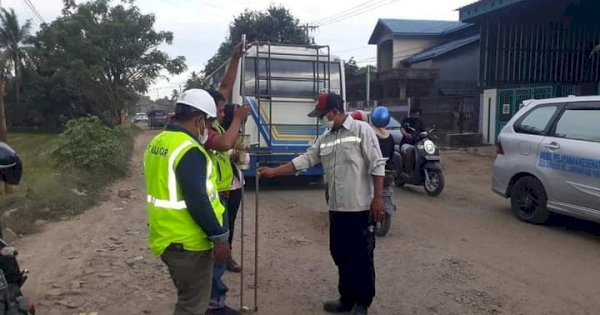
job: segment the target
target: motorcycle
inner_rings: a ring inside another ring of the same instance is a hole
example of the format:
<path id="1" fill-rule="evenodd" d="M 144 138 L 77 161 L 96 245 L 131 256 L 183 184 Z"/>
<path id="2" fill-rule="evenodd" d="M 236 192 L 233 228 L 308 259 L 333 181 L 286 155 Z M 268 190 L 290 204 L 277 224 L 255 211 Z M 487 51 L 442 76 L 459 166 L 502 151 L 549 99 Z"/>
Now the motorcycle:
<path id="1" fill-rule="evenodd" d="M 28 298 L 24 296 L 21 289 L 28 277 L 29 271 L 20 269 L 17 259 L 18 252 L 16 248 L 10 246 L 2 239 L 0 234 L 0 315 L 35 315 L 35 306 Z"/>
<path id="2" fill-rule="evenodd" d="M 18 252 L 16 248 L 9 245 L 4 241 L 0 221 L 0 315 L 35 315 L 35 306 L 22 293 L 21 288 L 27 280 L 29 271 L 20 269 L 17 259 Z M 11 185 L 18 185 L 21 179 L 23 171 L 22 161 L 16 152 L 4 142 L 0 142 L 0 182 L 5 182 Z"/>
<path id="3" fill-rule="evenodd" d="M 381 237 L 385 236 L 389 231 L 391 227 L 391 223 L 392 217 L 396 211 L 396 207 L 393 203 L 391 199 L 393 198 L 393 191 L 385 189 L 385 187 L 392 185 L 394 180 L 393 171 L 389 170 L 386 170 L 386 174 L 384 179 L 384 208 L 385 212 L 383 220 L 380 222 L 375 222 L 373 229 L 376 236 Z M 328 189 L 325 189 L 325 199 L 327 205 L 329 201 L 329 196 Z"/>
<path id="4" fill-rule="evenodd" d="M 391 223 L 392 217 L 396 211 L 396 207 L 393 203 L 393 182 L 394 180 L 393 171 L 389 170 L 386 170 L 386 174 L 384 180 L 384 190 L 383 194 L 384 202 L 384 208 L 385 212 L 383 220 L 380 222 L 376 222 L 374 228 L 374 232 L 376 236 L 381 237 L 385 236 L 389 231 L 391 227 Z"/>
<path id="5" fill-rule="evenodd" d="M 412 165 L 407 165 L 407 157 L 402 155 L 401 148 L 397 148 L 394 157 L 395 161 L 399 161 L 394 164 L 397 165 L 394 178 L 396 186 L 401 187 L 406 184 L 419 186 L 423 186 L 427 194 L 431 196 L 438 196 L 443 190 L 445 183 L 444 174 L 442 169 L 439 151 L 433 140 L 437 139 L 432 133 L 434 129 L 424 132 L 419 133 L 412 127 L 405 125 L 404 128 L 410 132 L 413 137 L 417 140 L 412 151 Z"/>

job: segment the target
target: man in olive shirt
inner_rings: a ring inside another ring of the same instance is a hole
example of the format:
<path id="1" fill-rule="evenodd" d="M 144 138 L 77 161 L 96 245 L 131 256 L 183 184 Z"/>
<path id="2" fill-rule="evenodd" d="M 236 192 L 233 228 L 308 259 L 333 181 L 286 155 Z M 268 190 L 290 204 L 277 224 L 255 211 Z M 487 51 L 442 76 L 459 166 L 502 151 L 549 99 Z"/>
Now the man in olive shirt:
<path id="1" fill-rule="evenodd" d="M 328 183 L 330 219 L 330 252 L 339 272 L 339 300 L 329 301 L 324 304 L 324 310 L 331 313 L 351 312 L 355 315 L 366 314 L 375 294 L 375 273 L 373 259 L 375 240 L 373 230 L 374 220 L 381 221 L 384 215 L 382 191 L 385 173 L 385 161 L 382 157 L 376 134 L 368 123 L 353 120 L 344 110 L 343 101 L 339 95 L 325 94 L 319 97 L 315 109 L 308 116 L 324 119 L 323 124 L 330 129 L 319 137 L 306 153 L 296 158 L 291 162 L 276 168 L 259 168 L 259 176 L 271 177 L 289 174 L 321 164 L 324 168 Z"/>

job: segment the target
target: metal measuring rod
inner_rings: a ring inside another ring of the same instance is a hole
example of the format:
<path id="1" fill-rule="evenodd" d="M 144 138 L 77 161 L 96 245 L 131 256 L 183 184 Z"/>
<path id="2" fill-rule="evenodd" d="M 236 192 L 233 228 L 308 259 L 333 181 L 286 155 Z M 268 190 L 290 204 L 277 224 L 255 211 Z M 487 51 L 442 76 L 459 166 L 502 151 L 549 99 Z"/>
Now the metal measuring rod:
<path id="1" fill-rule="evenodd" d="M 245 298 L 245 285 L 244 281 L 245 277 L 245 218 L 245 185 L 242 185 L 242 197 L 240 206 L 241 244 L 241 259 L 240 263 L 241 267 L 240 280 L 240 311 L 246 313 L 258 311 L 258 267 L 259 231 L 258 227 L 259 215 L 259 177 L 257 172 L 255 177 L 256 181 L 255 185 L 256 187 L 255 196 L 256 204 L 254 229 L 255 227 L 254 262 L 254 274 L 253 285 L 254 293 L 252 305 L 246 305 Z M 240 169 L 245 170 L 249 168 L 250 161 L 246 160 L 246 155 L 250 150 L 249 135 L 245 133 L 245 123 L 242 127 L 242 133 L 238 136 L 238 140 L 236 144 L 236 148 L 239 152 L 240 162 Z M 247 46 L 245 33 L 241 38 L 242 44 L 241 71 L 241 82 L 245 82 L 245 74 L 246 52 Z M 242 83 L 240 89 L 242 100 L 245 100 L 245 90 Z M 258 162 L 255 169 L 258 170 Z"/>
<path id="2" fill-rule="evenodd" d="M 257 172 L 255 179 L 255 198 L 254 231 L 255 235 L 254 244 L 254 264 L 253 268 L 254 273 L 253 284 L 252 288 L 254 292 L 252 305 L 246 305 L 244 297 L 244 271 L 245 273 L 244 264 L 244 228 L 245 224 L 244 215 L 244 209 L 245 197 L 242 196 L 241 228 L 242 237 L 241 240 L 241 263 L 242 269 L 240 283 L 240 300 L 241 312 L 258 312 L 258 280 L 259 270 L 258 265 L 259 259 L 258 255 L 259 251 L 259 199 L 259 195 L 260 179 Z M 256 168 L 258 171 L 259 164 L 257 161 Z"/>

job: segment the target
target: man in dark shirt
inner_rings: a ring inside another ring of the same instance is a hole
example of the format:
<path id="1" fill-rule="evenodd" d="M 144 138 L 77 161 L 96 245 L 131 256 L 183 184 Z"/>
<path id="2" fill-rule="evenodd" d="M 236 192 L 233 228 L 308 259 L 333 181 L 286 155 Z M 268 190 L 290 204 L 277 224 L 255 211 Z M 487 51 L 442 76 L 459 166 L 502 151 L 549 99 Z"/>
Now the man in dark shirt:
<path id="1" fill-rule="evenodd" d="M 410 116 L 402 121 L 401 126 L 401 132 L 403 136 L 401 143 L 401 151 L 404 162 L 404 165 L 409 167 L 412 169 L 415 163 L 413 158 L 414 154 L 414 145 L 416 144 L 417 140 L 414 133 L 409 130 L 406 126 L 413 128 L 416 132 L 416 136 L 422 132 L 426 131 L 425 127 L 421 119 L 422 111 L 419 109 L 412 109 L 410 115 Z"/>

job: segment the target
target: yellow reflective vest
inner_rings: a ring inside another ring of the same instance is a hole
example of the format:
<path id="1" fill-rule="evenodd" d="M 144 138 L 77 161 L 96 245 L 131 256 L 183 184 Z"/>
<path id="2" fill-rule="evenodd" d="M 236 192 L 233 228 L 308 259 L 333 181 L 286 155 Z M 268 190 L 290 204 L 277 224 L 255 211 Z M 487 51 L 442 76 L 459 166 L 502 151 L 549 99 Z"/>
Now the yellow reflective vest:
<path id="1" fill-rule="evenodd" d="M 144 170 L 147 194 L 149 229 L 149 241 L 151 250 L 154 255 L 160 256 L 171 243 L 177 243 L 182 244 L 185 250 L 194 251 L 203 251 L 211 249 L 213 245 L 207 235 L 193 219 L 189 213 L 178 182 L 176 178 L 176 169 L 182 157 L 190 150 L 198 150 L 204 154 L 207 162 L 206 194 L 208 195 L 213 210 L 220 224 L 223 224 L 223 215 L 225 208 L 220 202 L 213 173 L 213 164 L 206 150 L 193 138 L 184 132 L 172 131 L 163 131 L 150 142 L 144 154 Z"/>

